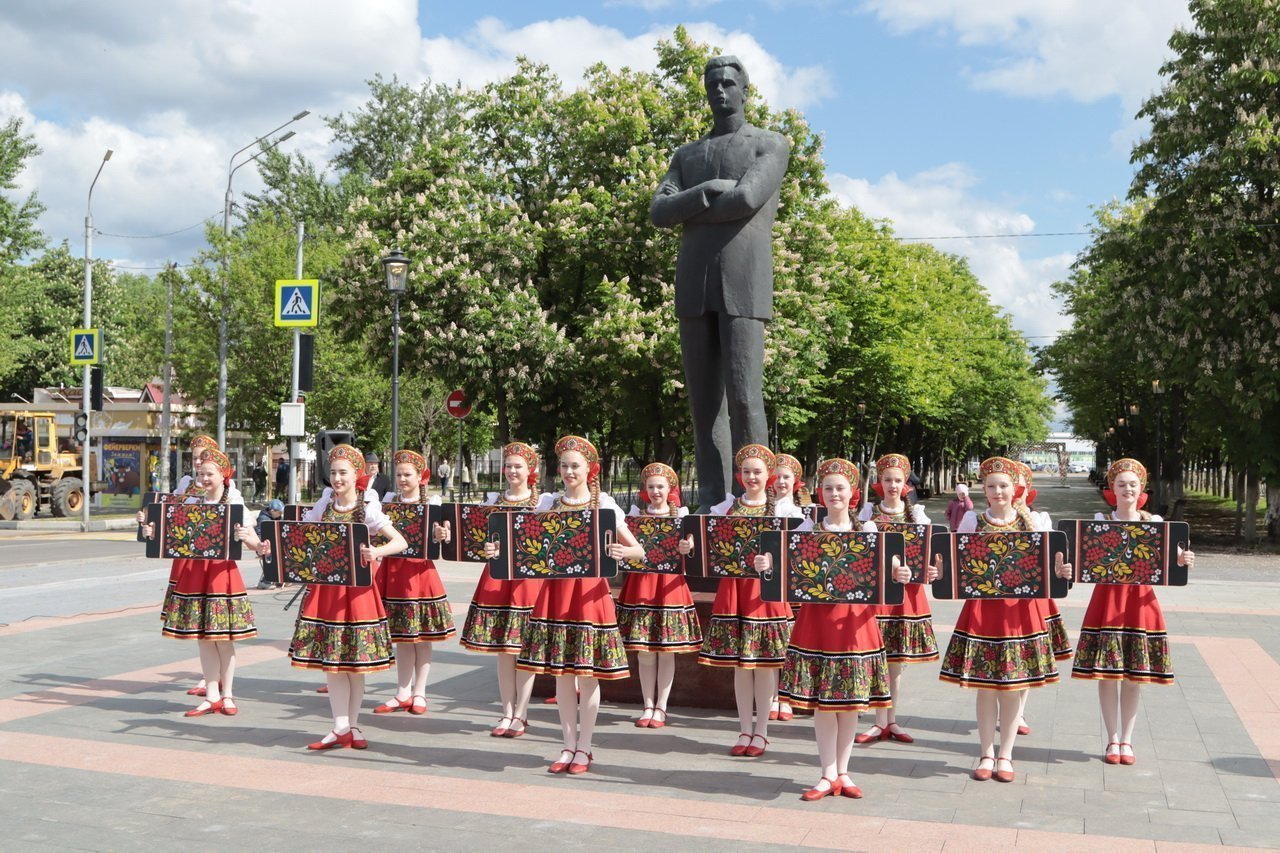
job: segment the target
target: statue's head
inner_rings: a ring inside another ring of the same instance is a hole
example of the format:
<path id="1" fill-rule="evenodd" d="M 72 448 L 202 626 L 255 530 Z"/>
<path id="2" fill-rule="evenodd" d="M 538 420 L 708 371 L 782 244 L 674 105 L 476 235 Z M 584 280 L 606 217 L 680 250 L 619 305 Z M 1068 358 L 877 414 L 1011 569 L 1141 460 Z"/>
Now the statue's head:
<path id="1" fill-rule="evenodd" d="M 710 106 L 716 115 L 742 113 L 744 109 L 747 89 L 749 85 L 749 77 L 742 63 L 735 55 L 721 55 L 709 59 L 704 70 L 703 80 Z"/>

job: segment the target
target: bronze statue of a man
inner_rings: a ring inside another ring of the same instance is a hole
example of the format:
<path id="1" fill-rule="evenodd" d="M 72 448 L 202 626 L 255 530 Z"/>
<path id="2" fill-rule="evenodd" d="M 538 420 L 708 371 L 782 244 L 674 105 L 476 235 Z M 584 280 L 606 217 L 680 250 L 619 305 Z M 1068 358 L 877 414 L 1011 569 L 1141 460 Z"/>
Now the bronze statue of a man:
<path id="1" fill-rule="evenodd" d="M 659 227 L 683 226 L 675 283 L 676 311 L 680 324 L 682 355 L 694 429 L 700 505 L 705 508 L 722 500 L 729 491 L 733 453 L 742 445 L 768 442 L 762 386 L 765 323 L 772 317 L 773 279 L 772 234 L 781 184 L 789 162 L 789 141 L 784 135 L 747 124 L 744 113 L 749 78 L 740 60 L 730 55 L 709 59 L 702 78 L 715 122 L 709 135 L 679 147 L 651 205 L 651 221 Z"/>

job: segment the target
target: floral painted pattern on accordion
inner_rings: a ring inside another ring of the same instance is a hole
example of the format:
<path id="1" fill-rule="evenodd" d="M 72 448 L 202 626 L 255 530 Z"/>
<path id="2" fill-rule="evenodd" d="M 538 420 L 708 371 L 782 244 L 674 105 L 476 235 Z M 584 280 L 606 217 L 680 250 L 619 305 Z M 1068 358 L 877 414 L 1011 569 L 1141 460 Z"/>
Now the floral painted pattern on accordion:
<path id="1" fill-rule="evenodd" d="M 407 543 L 407 547 L 396 556 L 406 559 L 425 559 L 422 544 L 425 540 L 425 529 L 428 512 L 426 505 L 419 503 L 408 503 L 392 502 L 383 505 L 383 511 Z"/>
<path id="2" fill-rule="evenodd" d="M 792 532 L 785 536 L 792 570 L 789 574 L 790 602 L 841 602 L 852 603 L 876 601 L 879 576 L 876 551 L 869 543 L 877 534 L 845 534 L 829 532 L 803 533 Z"/>
<path id="3" fill-rule="evenodd" d="M 164 557 L 199 559 L 225 559 L 227 542 L 226 523 L 229 504 L 179 504 L 165 503 L 163 510 L 165 519 L 164 540 L 162 544 Z"/>
<path id="4" fill-rule="evenodd" d="M 927 538 L 930 532 L 930 525 L 902 522 L 876 521 L 877 530 L 884 532 L 897 532 L 903 535 L 905 543 L 905 558 L 904 563 L 910 570 L 913 583 L 923 582 L 927 568 Z"/>
<path id="5" fill-rule="evenodd" d="M 681 574 L 683 563 L 678 547 L 682 534 L 681 522 L 677 519 L 664 516 L 639 515 L 626 517 L 625 522 L 645 552 L 645 559 L 641 561 L 622 560 L 622 568 L 631 571 L 668 574 Z"/>
<path id="6" fill-rule="evenodd" d="M 349 538 L 351 527 L 346 524 L 335 524 L 299 522 L 295 523 L 282 523 L 280 533 L 283 553 L 282 570 L 286 577 L 305 583 L 345 584 L 352 576 L 353 549 Z"/>
<path id="7" fill-rule="evenodd" d="M 512 519 L 514 535 L 513 552 L 515 566 L 524 571 L 516 572 L 517 576 L 566 577 L 588 577 L 593 575 L 592 510 L 541 513 L 514 513 Z"/>
<path id="8" fill-rule="evenodd" d="M 460 546 L 461 552 L 458 559 L 465 562 L 485 562 L 484 548 L 488 535 L 488 520 L 490 515 L 502 507 L 486 505 L 465 505 L 461 511 L 461 531 Z"/>
<path id="9" fill-rule="evenodd" d="M 1041 549 L 1045 544 L 1044 535 L 1039 532 L 1019 532 L 990 535 L 980 534 L 960 534 L 957 538 L 960 589 L 967 597 L 1038 596 L 1045 586 Z"/>
<path id="10" fill-rule="evenodd" d="M 1163 584 L 1164 566 L 1161 549 L 1163 537 L 1163 524 L 1135 522 L 1107 523 L 1093 522 L 1082 525 L 1080 551 L 1083 558 L 1080 575 L 1082 582 L 1121 584 Z"/>
<path id="11" fill-rule="evenodd" d="M 753 565 L 755 556 L 759 553 L 759 534 L 765 530 L 782 531 L 784 521 L 779 518 L 753 518 L 738 516 L 715 516 L 705 520 L 707 545 L 712 573 L 719 576 L 750 578 L 757 578 Z"/>

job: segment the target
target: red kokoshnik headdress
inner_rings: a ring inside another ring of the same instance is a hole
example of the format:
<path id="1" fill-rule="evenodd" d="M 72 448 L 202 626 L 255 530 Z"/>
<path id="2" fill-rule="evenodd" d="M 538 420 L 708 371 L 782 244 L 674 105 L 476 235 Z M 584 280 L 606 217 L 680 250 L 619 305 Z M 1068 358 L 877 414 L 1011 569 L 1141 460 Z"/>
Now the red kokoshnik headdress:
<path id="1" fill-rule="evenodd" d="M 818 504 L 825 506 L 821 487 L 823 479 L 830 475 L 837 475 L 844 476 L 850 483 L 852 491 L 850 505 L 855 506 L 859 503 L 861 495 L 859 488 L 860 477 L 857 466 L 849 460 L 841 458 L 830 458 L 822 461 L 817 467 Z"/>
<path id="2" fill-rule="evenodd" d="M 1122 458 L 1117 460 L 1107 469 L 1106 478 L 1108 486 L 1102 493 L 1105 501 L 1112 507 L 1116 507 L 1118 503 L 1113 487 L 1116 478 L 1122 473 L 1131 472 L 1137 475 L 1144 493 L 1139 496 L 1137 503 L 1139 510 L 1147 504 L 1148 496 L 1145 492 L 1148 482 L 1148 473 L 1144 465 L 1136 459 L 1130 458 Z"/>
<path id="3" fill-rule="evenodd" d="M 328 461 L 330 465 L 339 460 L 345 460 L 351 463 L 357 474 L 356 483 L 357 490 L 361 495 L 367 489 L 370 478 L 365 471 L 365 461 L 363 453 L 351 445 L 347 444 L 339 444 L 330 450 L 328 454 Z"/>
<path id="4" fill-rule="evenodd" d="M 504 460 L 510 456 L 518 456 L 525 460 L 529 471 L 526 483 L 532 488 L 538 481 L 538 473 L 541 463 L 540 454 L 531 446 L 522 442 L 511 442 L 502 447 L 502 456 Z"/>
<path id="5" fill-rule="evenodd" d="M 428 464 L 426 458 L 421 454 L 415 451 L 407 449 L 403 449 L 396 452 L 393 456 L 393 465 L 404 464 L 411 464 L 418 472 L 421 479 L 429 479 L 430 474 Z"/>
<path id="6" fill-rule="evenodd" d="M 200 451 L 206 451 L 210 449 L 219 450 L 219 445 L 215 439 L 207 435 L 202 434 L 196 436 L 191 440 L 190 445 L 194 459 L 198 463 L 204 454 Z"/>
<path id="7" fill-rule="evenodd" d="M 876 461 L 877 481 L 870 488 L 883 499 L 883 487 L 878 478 L 887 470 L 895 468 L 903 471 L 904 481 L 908 477 L 911 471 L 911 464 L 909 458 L 899 453 L 890 453 L 881 457 Z M 910 490 L 910 484 L 904 482 L 904 492 Z"/>
<path id="8" fill-rule="evenodd" d="M 642 488 L 640 494 L 640 499 L 647 503 L 647 497 L 644 487 L 650 477 L 660 476 L 666 479 L 670 488 L 668 502 L 671 506 L 678 507 L 682 504 L 679 488 L 679 479 L 675 470 L 665 463 L 655 462 L 646 466 L 641 472 L 640 479 Z"/>
<path id="9" fill-rule="evenodd" d="M 578 436 L 571 435 L 560 438 L 555 445 L 555 452 L 558 457 L 568 452 L 577 452 L 582 454 L 589 464 L 588 475 L 587 479 L 589 483 L 595 482 L 598 478 L 600 470 L 599 454 L 596 448 L 588 439 Z"/>
<path id="10" fill-rule="evenodd" d="M 803 468 L 799 460 L 790 454 L 780 453 L 776 457 L 776 461 L 775 468 L 788 468 L 794 475 L 799 486 L 803 478 Z"/>
<path id="11" fill-rule="evenodd" d="M 212 463 L 216 465 L 223 478 L 224 489 L 229 487 L 234 476 L 234 468 L 228 456 L 215 446 L 206 449 L 198 464 Z"/>
<path id="12" fill-rule="evenodd" d="M 991 474 L 1000 473 L 1007 475 L 1015 482 L 1021 474 L 1019 463 L 1006 457 L 996 456 L 984 460 L 980 466 L 980 478 L 984 480 Z"/>
<path id="13" fill-rule="evenodd" d="M 758 444 L 749 444 L 737 451 L 734 458 L 734 467 L 739 472 L 742 465 L 748 459 L 759 459 L 764 462 L 769 473 L 766 483 L 766 491 L 771 492 L 776 480 L 773 472 L 777 465 L 777 457 L 768 447 Z M 735 473 L 735 478 L 740 486 L 742 485 L 741 473 Z"/>

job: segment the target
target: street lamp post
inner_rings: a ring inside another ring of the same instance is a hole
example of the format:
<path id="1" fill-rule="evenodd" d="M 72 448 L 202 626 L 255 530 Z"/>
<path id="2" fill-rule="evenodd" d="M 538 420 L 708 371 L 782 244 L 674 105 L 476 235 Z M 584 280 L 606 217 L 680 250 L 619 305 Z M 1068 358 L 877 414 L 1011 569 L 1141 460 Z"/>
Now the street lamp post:
<path id="1" fill-rule="evenodd" d="M 221 290 L 221 305 L 219 331 L 219 365 L 216 436 L 219 447 L 225 451 L 225 439 L 227 371 L 228 329 L 227 323 L 229 272 L 229 250 L 224 239 L 223 257 L 224 272 Z M 229 159 L 227 187 L 224 198 L 224 238 L 230 235 L 230 219 L 232 203 L 232 177 L 239 168 L 257 159 L 268 151 L 294 136 L 295 132 L 291 131 L 275 140 L 253 156 L 236 165 L 235 158 L 287 126 L 309 115 L 309 110 L 303 110 L 286 122 L 233 153 Z"/>
<path id="2" fill-rule="evenodd" d="M 400 320 L 399 305 L 401 296 L 406 292 L 409 263 L 408 258 L 398 249 L 394 249 L 382 261 L 387 290 L 392 296 L 393 310 L 392 327 L 393 351 L 392 404 L 391 441 L 391 453 L 392 457 L 400 449 L 399 440 L 399 391 L 398 387 Z"/>
<path id="3" fill-rule="evenodd" d="M 1162 417 L 1163 407 L 1161 403 L 1164 390 L 1160 379 L 1153 379 L 1151 383 L 1152 391 L 1155 398 L 1156 430 L 1155 477 L 1154 476 L 1153 502 L 1157 508 L 1162 506 L 1161 498 L 1163 493 L 1162 480 Z"/>
<path id="4" fill-rule="evenodd" d="M 85 532 L 89 530 L 89 507 L 92 478 L 90 468 L 90 447 L 92 430 L 91 417 L 91 366 L 85 365 L 83 369 L 82 409 L 86 420 L 86 433 L 82 448 L 82 525 Z M 92 245 L 93 223 L 91 208 L 93 190 L 105 164 L 113 155 L 113 149 L 107 149 L 105 153 L 89 189 L 86 207 L 85 228 L 84 286 L 83 305 L 83 328 L 92 328 Z"/>

